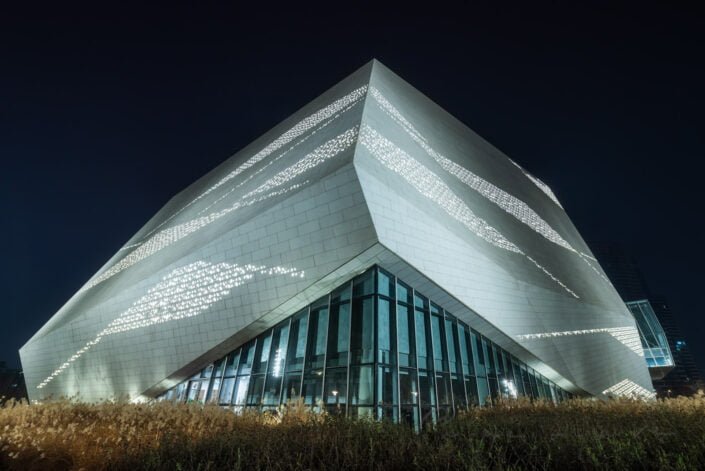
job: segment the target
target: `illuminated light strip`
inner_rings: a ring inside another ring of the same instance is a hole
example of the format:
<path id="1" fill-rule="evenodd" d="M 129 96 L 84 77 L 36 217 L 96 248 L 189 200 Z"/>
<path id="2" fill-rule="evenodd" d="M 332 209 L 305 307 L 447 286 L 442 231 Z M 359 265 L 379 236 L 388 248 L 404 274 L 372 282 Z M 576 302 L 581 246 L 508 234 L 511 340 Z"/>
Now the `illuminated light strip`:
<path id="1" fill-rule="evenodd" d="M 130 307 L 60 366 L 38 385 L 36 389 L 42 389 L 50 382 L 106 336 L 148 327 L 199 315 L 213 304 L 227 296 L 233 288 L 237 287 L 252 279 L 256 275 L 279 276 L 289 276 L 295 278 L 304 278 L 305 272 L 294 268 L 258 266 L 249 264 L 243 266 L 225 263 L 212 264 L 204 261 L 197 262 L 178 268 L 168 274 Z"/>
<path id="2" fill-rule="evenodd" d="M 118 252 L 131 249 L 139 246 L 143 243 L 140 242 L 132 244 L 123 246 L 118 251 Z"/>
<path id="3" fill-rule="evenodd" d="M 183 211 L 227 182 L 253 166 L 280 148 L 332 116 L 341 115 L 366 96 L 367 86 L 366 84 L 303 119 L 245 162 L 177 211 L 143 236 L 143 239 L 149 236 L 166 224 Z"/>
<path id="4" fill-rule="evenodd" d="M 644 355 L 640 334 L 636 328 L 631 326 L 625 327 L 601 328 L 566 331 L 549 332 L 529 334 L 523 334 L 514 336 L 519 340 L 533 340 L 571 336 L 584 335 L 602 333 L 607 333 L 630 349 L 638 355 L 643 357 Z"/>
<path id="5" fill-rule="evenodd" d="M 586 259 L 591 257 L 576 250 L 555 230 L 531 208 L 527 204 L 488 181 L 475 174 L 437 152 L 427 143 L 427 139 L 388 101 L 379 90 L 374 87 L 370 87 L 370 94 L 375 100 L 380 108 L 394 121 L 446 171 L 517 219 L 548 240 L 580 256 L 591 269 L 608 283 L 611 284 L 607 278 Z"/>
<path id="6" fill-rule="evenodd" d="M 394 109 L 395 115 L 405 127 L 406 127 L 414 133 L 425 142 L 426 140 L 414 127 L 411 123 L 402 116 L 383 96 L 379 90 L 374 87 L 370 87 L 370 91 L 374 98 L 379 102 L 381 106 L 390 109 Z M 541 190 L 557 205 L 563 209 L 563 208 L 557 198 L 548 185 L 543 182 L 526 171 L 524 169 L 511 159 L 508 160 L 521 170 L 524 175 L 528 178 Z"/>
<path id="7" fill-rule="evenodd" d="M 358 130 L 357 125 L 323 144 L 286 169 L 280 172 L 246 195 L 229 207 L 160 231 L 151 237 L 143 244 L 117 262 L 108 269 L 88 282 L 79 292 L 85 291 L 108 279 L 133 265 L 236 210 L 284 193 L 300 188 L 303 184 L 296 184 L 286 189 L 272 192 L 264 195 L 260 194 L 280 186 L 303 173 L 338 155 L 350 147 L 355 143 Z"/>
<path id="8" fill-rule="evenodd" d="M 319 165 L 331 157 L 339 154 L 352 146 L 356 141 L 358 133 L 358 127 L 354 126 L 334 139 L 330 140 L 313 151 L 286 169 L 276 174 L 254 190 L 243 196 L 243 198 L 248 198 L 282 185 L 298 175 L 307 171 Z"/>
<path id="9" fill-rule="evenodd" d="M 603 391 L 603 395 L 608 395 L 622 397 L 628 397 L 651 400 L 656 399 L 656 394 L 653 392 L 648 390 L 628 379 L 625 379 Z"/>
<path id="10" fill-rule="evenodd" d="M 229 190 L 204 209 L 200 210 L 198 214 L 202 214 L 212 208 L 238 189 L 264 171 L 294 149 L 302 144 L 333 122 L 360 102 L 359 100 L 344 109 L 334 116 L 323 123 L 302 139 L 298 141 L 276 157 L 268 162 L 266 164 Z"/>
<path id="11" fill-rule="evenodd" d="M 247 169 L 251 167 L 284 145 L 306 132 L 326 119 L 332 116 L 349 105 L 361 99 L 366 95 L 368 85 L 364 85 L 332 103 L 326 107 L 307 117 L 295 125 L 271 143 L 217 183 L 206 191 L 202 196 L 206 195 Z"/>
<path id="12" fill-rule="evenodd" d="M 487 222 L 474 214 L 470 208 L 433 172 L 405 152 L 368 125 L 364 125 L 360 133 L 359 142 L 382 164 L 401 176 L 421 194 L 437 204 L 449 215 L 461 223 L 477 236 L 495 246 L 524 256 L 575 298 L 580 297 L 534 260 L 523 252 Z"/>
<path id="13" fill-rule="evenodd" d="M 610 285 L 612 285 L 611 281 L 604 275 L 594 266 L 588 261 L 588 257 L 586 256 L 581 252 L 577 253 L 583 261 L 598 275 L 606 282 Z"/>
<path id="14" fill-rule="evenodd" d="M 488 181 L 482 178 L 447 158 L 436 151 L 429 145 L 426 140 L 376 88 L 370 87 L 370 94 L 387 114 L 400 125 L 405 132 L 430 156 L 445 170 L 511 215 L 550 241 L 570 251 L 577 252 L 568 242 L 531 208 L 527 204 Z"/>
<path id="15" fill-rule="evenodd" d="M 90 280 L 78 292 L 84 292 L 159 251 L 195 232 L 230 213 L 242 208 L 247 207 L 270 198 L 296 190 L 307 183 L 298 183 L 287 188 L 278 190 L 265 195 L 242 202 L 237 202 L 230 207 L 161 231 L 153 236 L 143 244 L 124 257 L 98 276 Z"/>
<path id="16" fill-rule="evenodd" d="M 583 252 L 580 252 L 580 255 L 593 261 L 598 262 L 598 260 L 594 257 L 587 254 Z"/>
<path id="17" fill-rule="evenodd" d="M 536 177 L 532 175 L 511 159 L 508 160 L 513 164 L 531 181 L 543 192 L 557 205 L 562 209 L 564 209 L 553 192 L 552 191 L 549 186 Z"/>

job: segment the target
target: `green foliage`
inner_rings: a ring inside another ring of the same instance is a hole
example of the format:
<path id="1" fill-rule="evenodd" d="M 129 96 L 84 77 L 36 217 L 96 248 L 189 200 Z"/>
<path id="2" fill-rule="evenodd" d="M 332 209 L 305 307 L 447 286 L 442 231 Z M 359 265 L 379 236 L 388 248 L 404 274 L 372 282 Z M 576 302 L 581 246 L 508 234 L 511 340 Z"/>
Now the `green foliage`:
<path id="1" fill-rule="evenodd" d="M 611 401 L 573 400 L 558 405 L 526 400 L 502 402 L 490 408 L 472 409 L 419 434 L 402 425 L 313 413 L 299 401 L 280 408 L 276 414 L 247 413 L 240 415 L 211 405 L 157 403 L 145 405 L 115 402 L 92 405 L 65 400 L 34 405 L 9 401 L 0 410 L 0 469 L 170 470 L 331 469 L 658 469 L 705 469 L 705 398 L 697 397 L 645 402 L 618 400 Z"/>

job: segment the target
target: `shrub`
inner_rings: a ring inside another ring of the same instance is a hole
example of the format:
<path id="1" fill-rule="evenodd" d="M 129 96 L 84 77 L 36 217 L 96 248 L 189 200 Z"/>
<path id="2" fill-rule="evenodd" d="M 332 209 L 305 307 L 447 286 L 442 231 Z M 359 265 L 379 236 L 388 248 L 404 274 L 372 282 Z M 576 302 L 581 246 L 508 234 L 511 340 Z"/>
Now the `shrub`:
<path id="1" fill-rule="evenodd" d="M 31 405 L 10 400 L 0 410 L 0 469 L 170 470 L 261 469 L 644 469 L 705 469 L 705 398 L 697 397 L 643 402 L 627 400 L 601 401 L 578 399 L 556 405 L 540 401 L 501 401 L 491 408 L 473 408 L 418 434 L 406 426 L 368 420 L 356 420 L 312 412 L 299 401 L 282 407 L 272 414 L 246 413 L 239 415 L 215 406 L 192 404 L 107 402 L 93 405 L 67 400 Z"/>

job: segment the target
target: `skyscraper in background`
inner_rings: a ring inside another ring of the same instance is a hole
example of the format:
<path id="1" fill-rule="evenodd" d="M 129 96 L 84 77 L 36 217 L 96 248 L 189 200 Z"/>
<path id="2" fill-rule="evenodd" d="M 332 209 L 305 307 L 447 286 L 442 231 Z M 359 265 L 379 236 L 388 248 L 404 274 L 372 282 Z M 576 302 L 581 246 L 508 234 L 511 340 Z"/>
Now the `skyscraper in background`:
<path id="1" fill-rule="evenodd" d="M 0 406 L 5 400 L 12 399 L 26 399 L 27 395 L 24 378 L 22 371 L 14 368 L 8 367 L 5 361 L 0 361 Z"/>
<path id="2" fill-rule="evenodd" d="M 696 364 L 686 338 L 683 334 L 675 318 L 665 297 L 652 292 L 636 260 L 624 247 L 616 243 L 594 242 L 589 244 L 592 250 L 623 300 L 629 305 L 630 309 L 640 301 L 647 300 L 650 307 L 655 314 L 666 335 L 675 366 L 661 378 L 652 380 L 657 393 L 661 397 L 684 395 L 691 395 L 705 387 L 705 382 L 701 373 Z"/>

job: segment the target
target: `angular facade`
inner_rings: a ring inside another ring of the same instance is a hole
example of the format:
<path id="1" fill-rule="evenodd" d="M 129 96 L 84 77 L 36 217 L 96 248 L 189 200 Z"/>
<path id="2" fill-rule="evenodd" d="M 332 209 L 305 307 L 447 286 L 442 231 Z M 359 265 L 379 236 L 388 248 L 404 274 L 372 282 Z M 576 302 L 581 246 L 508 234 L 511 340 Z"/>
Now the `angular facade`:
<path id="1" fill-rule="evenodd" d="M 325 407 L 355 415 L 392 417 L 415 423 L 446 415 L 465 405 L 520 394 L 557 400 L 570 395 L 653 395 L 636 323 L 548 186 L 497 150 L 378 62 L 373 60 L 177 195 L 105 264 L 20 350 L 30 399 L 77 395 L 87 402 L 127 395 L 138 401 L 162 397 L 215 401 L 232 406 L 267 408 L 300 395 L 313 407 Z"/>

